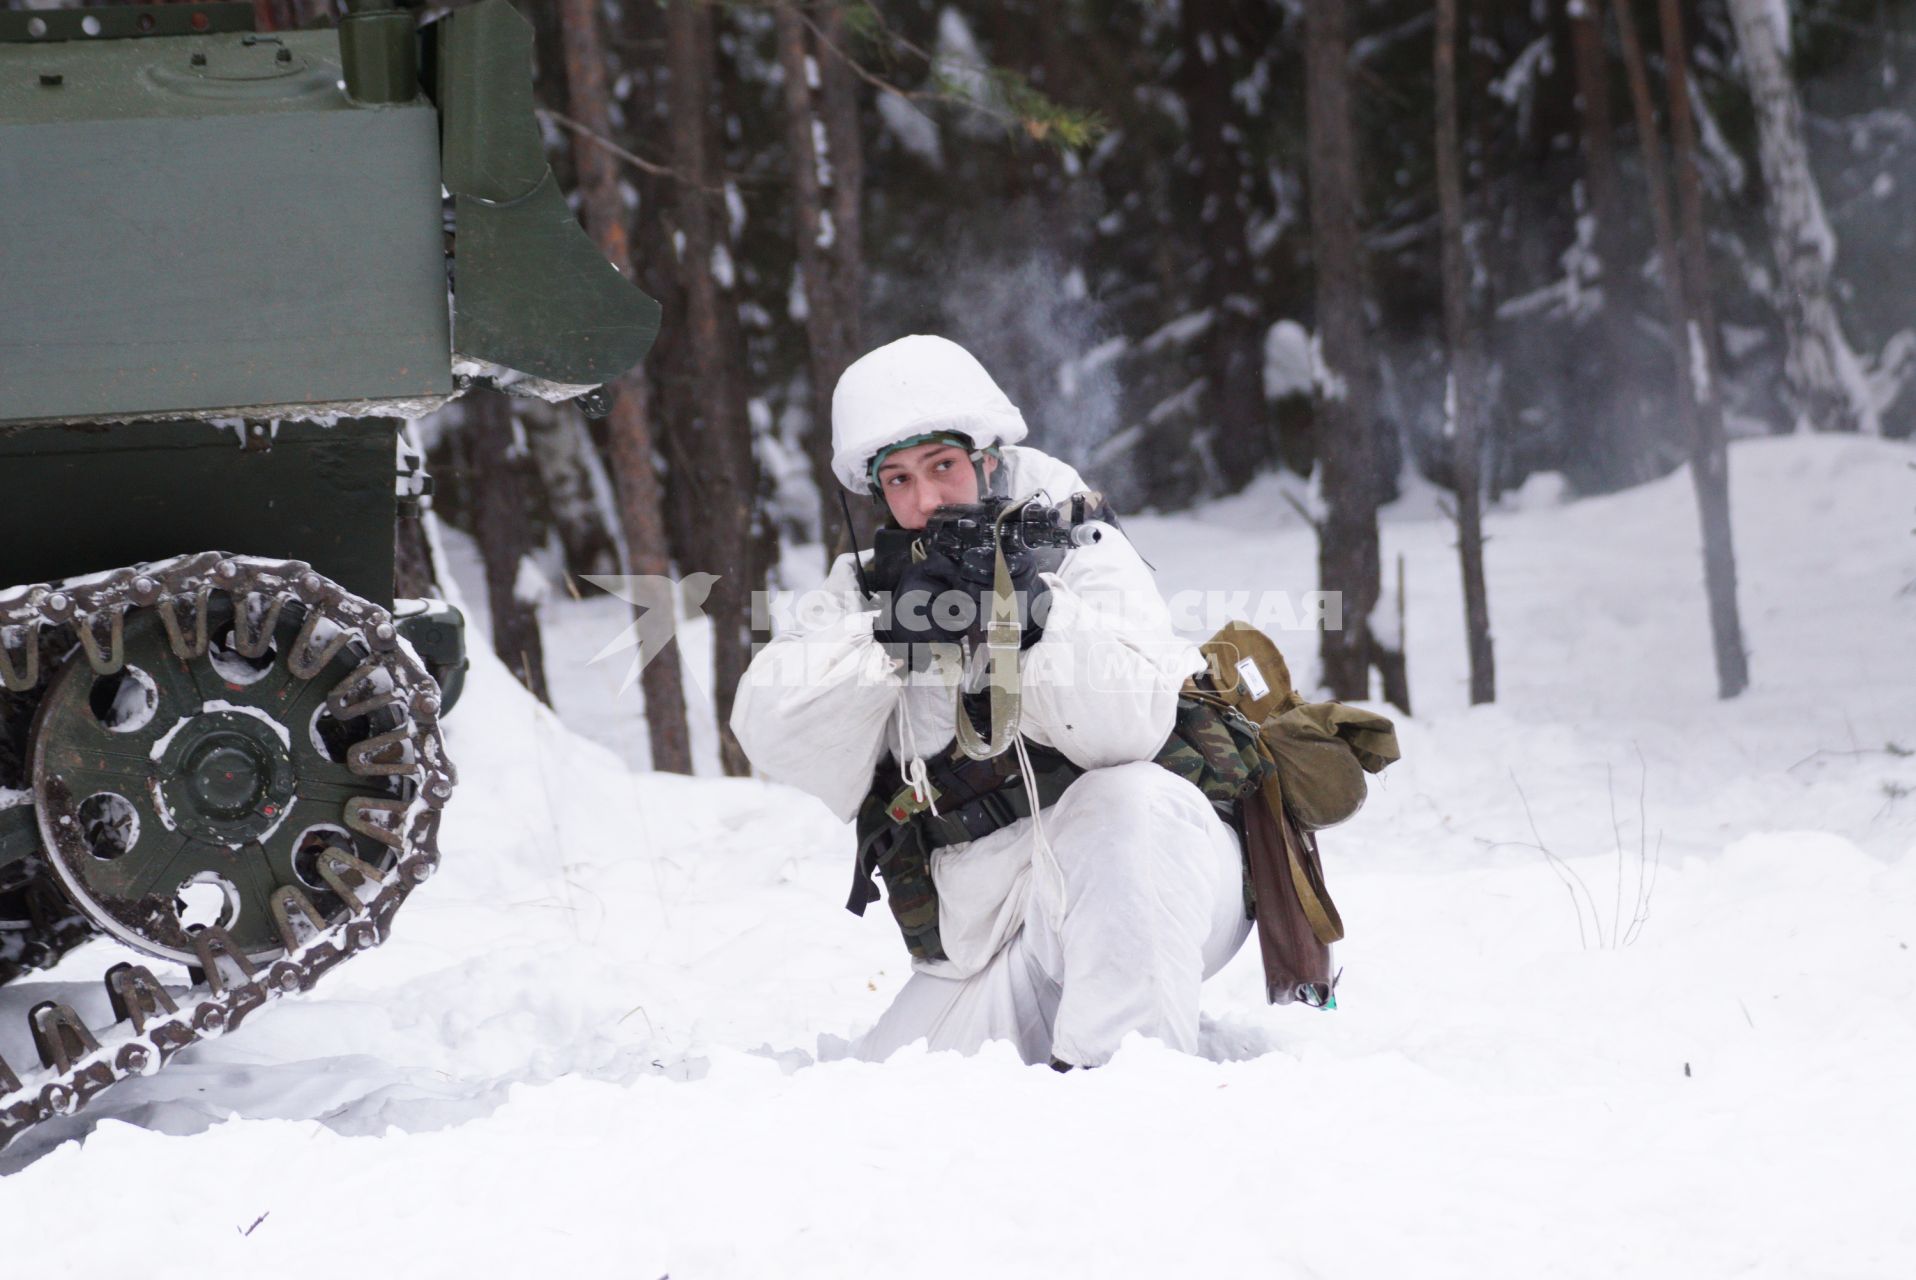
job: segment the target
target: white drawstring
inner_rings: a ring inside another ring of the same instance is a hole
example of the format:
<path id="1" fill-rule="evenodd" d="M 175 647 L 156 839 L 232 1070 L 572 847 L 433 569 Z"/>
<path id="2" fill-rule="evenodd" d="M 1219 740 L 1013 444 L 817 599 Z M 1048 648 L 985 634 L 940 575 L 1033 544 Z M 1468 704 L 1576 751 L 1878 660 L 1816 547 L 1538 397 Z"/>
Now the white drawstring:
<path id="1" fill-rule="evenodd" d="M 911 787 L 914 798 L 919 805 L 926 806 L 934 817 L 939 816 L 928 775 L 927 767 L 917 749 L 910 711 L 911 686 L 909 681 L 901 692 L 899 711 L 902 721 L 901 741 L 908 759 L 903 776 Z"/>
<path id="2" fill-rule="evenodd" d="M 932 795 L 925 763 L 920 756 L 913 755 L 905 772 L 906 779 L 910 785 L 915 799 L 919 805 L 928 807 L 934 816 L 938 815 Z"/>
<path id="3" fill-rule="evenodd" d="M 1061 929 L 1066 902 L 1066 886 L 1063 872 L 1044 830 L 1040 800 L 1029 755 L 1023 735 L 1014 736 L 1014 747 L 1019 764 L 1020 775 L 1030 809 L 1033 841 L 1032 864 L 1041 904 L 1053 929 Z M 900 738 L 907 760 L 903 773 L 917 802 L 927 807 L 934 817 L 939 816 L 924 760 L 918 751 L 910 708 L 910 688 L 909 683 L 901 695 L 898 711 L 901 722 Z"/>

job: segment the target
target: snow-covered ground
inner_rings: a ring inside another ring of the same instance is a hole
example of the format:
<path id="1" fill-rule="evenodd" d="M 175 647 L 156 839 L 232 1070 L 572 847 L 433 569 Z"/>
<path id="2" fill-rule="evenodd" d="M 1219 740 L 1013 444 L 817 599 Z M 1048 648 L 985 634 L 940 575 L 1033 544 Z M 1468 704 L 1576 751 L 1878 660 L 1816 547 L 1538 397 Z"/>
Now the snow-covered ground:
<path id="1" fill-rule="evenodd" d="M 1203 1058 L 1135 1041 L 1107 1069 L 1059 1076 L 998 1051 L 970 1059 L 908 1051 L 883 1066 L 831 1060 L 906 976 L 887 914 L 845 915 L 850 833 L 807 796 L 756 782 L 646 775 L 636 693 L 617 699 L 622 663 L 585 664 L 625 623 L 616 601 L 555 601 L 547 637 L 560 717 L 537 708 L 484 653 L 450 731 L 463 783 L 444 830 L 445 871 L 411 900 L 390 943 L 291 1003 L 5 1154 L 0 1199 L 12 1273 L 320 1274 L 717 1276 L 1442 1276 L 1907 1277 L 1916 1269 L 1916 471 L 1916 449 L 1874 441 L 1793 437 L 1734 447 L 1737 542 L 1755 685 L 1734 703 L 1715 700 L 1688 477 L 1573 505 L 1533 489 L 1487 522 L 1500 702 L 1469 709 L 1451 529 L 1424 499 L 1411 495 L 1384 531 L 1387 564 L 1404 557 L 1415 718 L 1400 721 L 1406 754 L 1356 821 L 1324 838 L 1330 878 L 1350 931 L 1337 1012 L 1264 1008 L 1253 950 L 1207 986 Z M 1166 587 L 1307 590 L 1315 578 L 1311 537 L 1271 482 L 1196 514 L 1128 522 Z M 24 1009 L 48 995 L 103 1004 L 93 977 L 120 954 L 98 944 L 43 980 L 0 990 L 0 1051 L 19 1062 Z M 1312 636 L 1283 637 L 1308 683 Z"/>

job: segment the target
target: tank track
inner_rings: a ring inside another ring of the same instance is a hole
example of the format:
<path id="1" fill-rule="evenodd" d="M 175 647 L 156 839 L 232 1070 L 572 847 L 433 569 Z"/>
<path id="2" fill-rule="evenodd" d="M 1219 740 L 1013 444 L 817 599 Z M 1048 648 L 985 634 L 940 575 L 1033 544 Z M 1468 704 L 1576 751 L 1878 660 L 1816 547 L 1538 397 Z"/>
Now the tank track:
<path id="1" fill-rule="evenodd" d="M 388 611 L 352 594 L 305 564 L 206 552 L 79 579 L 0 590 L 0 687 L 19 700 L 42 692 L 67 664 L 85 660 L 99 676 L 121 670 L 125 621 L 130 610 L 158 610 L 172 651 L 183 660 L 206 655 L 209 606 L 215 592 L 225 592 L 238 613 L 250 607 L 272 618 L 296 602 L 306 614 L 286 665 L 302 681 L 320 675 L 342 652 L 358 666 L 327 692 L 325 707 L 340 720 L 377 713 L 396 727 L 348 748 L 346 767 L 375 793 L 343 803 L 343 825 L 386 848 L 384 871 L 342 851 L 321 851 L 318 870 L 339 905 L 331 920 L 298 886 L 284 885 L 272 894 L 270 914 L 280 947 L 247 955 L 223 927 L 192 930 L 191 988 L 173 994 L 144 966 L 123 962 L 108 972 L 104 981 L 116 1022 L 95 1030 L 67 1004 L 42 1002 L 27 1016 L 41 1069 L 19 1072 L 0 1059 L 0 1149 L 40 1122 L 74 1113 L 121 1080 L 152 1074 L 188 1045 L 225 1034 L 262 1007 L 306 990 L 331 969 L 386 940 L 392 919 L 411 891 L 436 871 L 438 819 L 457 781 L 439 730 L 439 688 L 401 641 Z M 49 859 L 52 839 L 79 839 L 40 814 L 41 856 Z M 92 927 L 129 938 L 75 898 Z M 70 932 L 34 962 L 44 966 L 76 940 Z"/>

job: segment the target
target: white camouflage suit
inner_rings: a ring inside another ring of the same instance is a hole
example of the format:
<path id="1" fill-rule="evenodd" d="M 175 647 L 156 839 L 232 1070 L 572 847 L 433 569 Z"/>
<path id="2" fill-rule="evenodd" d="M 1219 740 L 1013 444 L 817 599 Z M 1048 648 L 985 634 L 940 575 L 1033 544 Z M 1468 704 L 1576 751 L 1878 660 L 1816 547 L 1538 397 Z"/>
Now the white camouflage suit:
<path id="1" fill-rule="evenodd" d="M 1150 572 L 1123 534 L 1107 527 L 1100 542 L 1071 551 L 1057 573 L 1044 575 L 1053 595 L 1041 638 L 1022 655 L 1023 735 L 1086 770 L 1039 818 L 1043 841 L 1030 818 L 931 855 L 945 960 L 914 962 L 914 973 L 886 1013 L 854 1046 L 855 1055 L 876 1061 L 915 1041 L 970 1053 L 987 1040 L 1010 1040 L 1029 1063 L 1103 1064 L 1133 1030 L 1190 1053 L 1197 1049 L 1200 983 L 1229 961 L 1247 935 L 1238 840 L 1195 787 L 1151 762 L 1172 731 L 1177 689 L 1203 662 L 1194 646 L 1177 638 Z M 763 775 L 819 796 L 841 819 L 853 819 L 885 752 L 906 768 L 916 758 L 934 762 L 953 742 L 955 663 L 910 675 L 872 637 L 877 610 L 859 593 L 851 555 L 841 556 L 794 628 L 777 636 L 754 660 L 737 694 L 730 723 L 742 747 Z M 880 448 L 933 430 L 963 432 L 979 447 L 1001 443 L 1006 492 L 1015 499 L 1043 492 L 1055 503 L 1086 487 L 1074 469 L 1038 451 L 1010 445 L 1025 433 L 1017 411 L 968 352 L 942 339 L 913 336 L 879 349 L 850 367 L 834 395 L 834 437 L 840 478 L 858 493 L 870 492 L 863 468 Z"/>

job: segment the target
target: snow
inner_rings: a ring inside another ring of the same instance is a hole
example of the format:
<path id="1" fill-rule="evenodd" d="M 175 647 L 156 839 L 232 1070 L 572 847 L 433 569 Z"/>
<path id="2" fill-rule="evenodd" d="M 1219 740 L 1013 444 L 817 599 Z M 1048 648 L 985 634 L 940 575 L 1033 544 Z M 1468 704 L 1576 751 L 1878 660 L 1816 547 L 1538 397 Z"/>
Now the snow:
<path id="1" fill-rule="evenodd" d="M 202 711 L 209 713 L 224 713 L 240 715 L 264 724 L 278 739 L 283 747 L 290 750 L 290 733 L 286 725 L 261 708 L 232 703 L 222 699 L 208 699 L 202 705 Z M 181 726 L 176 724 L 165 736 L 162 741 L 168 743 Z M 162 748 L 156 744 L 153 760 L 159 760 Z"/>
<path id="2" fill-rule="evenodd" d="M 553 595 L 551 579 L 531 555 L 521 556 L 514 579 L 513 597 L 520 604 L 536 610 L 542 607 Z"/>
<path id="3" fill-rule="evenodd" d="M 1708 349 L 1697 321 L 1691 320 L 1687 327 L 1687 349 L 1689 357 L 1691 379 L 1699 400 L 1708 400 L 1714 393 Z"/>
<path id="4" fill-rule="evenodd" d="M 942 168 L 944 161 L 941 137 L 936 123 L 901 93 L 879 92 L 875 99 L 879 116 L 886 129 L 906 151 L 936 168 Z"/>
<path id="5" fill-rule="evenodd" d="M 1512 60 L 1509 70 L 1490 83 L 1490 92 L 1507 105 L 1516 107 L 1519 115 L 1518 133 L 1527 134 L 1538 78 L 1554 73 L 1555 64 L 1550 35 L 1544 35 L 1535 39 Z"/>
<path id="6" fill-rule="evenodd" d="M 591 384 L 566 384 L 553 382 L 494 363 L 454 352 L 451 368 L 454 377 L 482 377 L 490 379 L 496 387 L 516 395 L 532 396 L 550 403 L 560 403 L 573 399 L 594 389 Z"/>
<path id="7" fill-rule="evenodd" d="M 1689 83 L 1689 95 L 1703 150 L 1716 170 L 1721 173 L 1729 195 L 1739 196 L 1744 192 L 1747 181 L 1746 167 L 1742 158 L 1724 135 L 1714 113 L 1696 80 L 1692 79 Z"/>
<path id="8" fill-rule="evenodd" d="M 1321 332 L 1311 335 L 1309 348 L 1313 384 L 1319 394 L 1327 401 L 1343 401 L 1348 393 L 1348 385 L 1342 373 L 1332 367 L 1325 356 Z"/>
<path id="9" fill-rule="evenodd" d="M 933 59 L 934 84 L 944 92 L 977 107 L 980 111 L 958 113 L 957 122 L 960 130 L 973 136 L 988 136 L 999 127 L 983 113 L 1003 110 L 1003 104 L 987 73 L 990 66 L 968 21 L 954 7 L 946 6 L 939 11 L 937 39 Z"/>
<path id="10" fill-rule="evenodd" d="M 1916 1092 L 1916 674 L 1907 657 L 1916 609 L 1908 444 L 1797 435 L 1735 443 L 1731 451 L 1739 572 L 1755 684 L 1735 702 L 1715 700 L 1691 484 L 1681 472 L 1620 495 L 1490 510 L 1486 559 L 1501 701 L 1470 707 L 1453 529 L 1418 490 L 1385 514 L 1382 559 L 1407 562 L 1409 671 L 1419 714 L 1398 720 L 1406 752 L 1352 823 L 1322 836 L 1330 882 L 1349 928 L 1336 1013 L 1264 1007 L 1254 948 L 1207 985 L 1202 1057 L 1134 1041 L 1106 1069 L 1062 1076 L 994 1051 L 969 1059 L 907 1051 L 883 1066 L 836 1060 L 906 977 L 902 949 L 886 915 L 843 912 L 851 834 L 807 796 L 749 780 L 646 775 L 635 696 L 616 697 L 622 663 L 585 664 L 631 617 L 609 597 L 549 602 L 547 644 L 557 715 L 533 703 L 483 649 L 447 729 L 462 781 L 443 830 L 444 869 L 408 902 L 387 945 L 151 1078 L 129 1083 L 0 1160 L 19 1273 L 209 1275 L 259 1265 L 295 1278 L 336 1272 L 340 1239 L 384 1269 L 429 1277 L 547 1272 L 688 1277 L 935 1276 L 1904 1277 L 1916 1272 Z M 1125 521 L 1167 588 L 1306 590 L 1315 585 L 1315 538 L 1264 477 L 1247 493 L 1188 514 Z M 126 953 L 96 944 L 37 980 L 0 989 L 0 1054 L 29 1061 L 23 1014 L 41 998 L 77 999 L 102 1016 L 97 974 Z M 682 632 L 688 677 L 709 683 L 709 627 Z M 1301 687 L 1318 679 L 1309 636 L 1282 636 Z M 694 748 L 712 769 L 713 724 L 694 704 Z M 470 551 L 447 547 L 471 583 Z"/>
<path id="11" fill-rule="evenodd" d="M 736 241 L 741 237 L 747 223 L 747 210 L 736 182 L 728 179 L 723 186 L 724 199 L 726 204 L 729 236 L 731 240 Z"/>
<path id="12" fill-rule="evenodd" d="M 1186 345 L 1208 331 L 1214 320 L 1213 309 L 1207 308 L 1177 317 L 1154 331 L 1138 344 L 1138 351 L 1145 354 L 1152 354 L 1169 347 Z"/>
<path id="13" fill-rule="evenodd" d="M 367 417 L 388 417 L 411 421 L 439 411 L 454 399 L 455 395 L 431 395 L 390 399 L 314 402 L 293 404 L 232 406 L 195 410 L 169 410 L 155 416 L 130 416 L 124 421 L 202 421 L 222 431 L 233 431 L 240 443 L 245 443 L 240 433 L 246 421 L 270 423 L 275 437 L 279 422 L 304 422 L 329 427 L 344 419 Z M 50 418 L 9 424 L 13 426 L 68 425 L 86 426 L 98 423 L 94 418 Z"/>
<path id="14" fill-rule="evenodd" d="M 1311 336 L 1296 320 L 1285 319 L 1275 322 L 1266 332 L 1263 347 L 1262 377 L 1265 399 L 1274 401 L 1293 395 L 1309 395 L 1313 388 Z"/>
<path id="15" fill-rule="evenodd" d="M 1260 60 L 1251 69 L 1249 74 L 1235 81 L 1230 89 L 1232 97 L 1242 109 L 1246 117 L 1256 119 L 1264 113 L 1266 100 L 1271 92 L 1270 63 Z"/>
<path id="16" fill-rule="evenodd" d="M 1196 413 L 1203 393 L 1208 383 L 1208 378 L 1200 377 L 1188 383 L 1182 388 L 1161 400 L 1147 411 L 1146 422 L 1154 426 L 1170 418 Z"/>
<path id="17" fill-rule="evenodd" d="M 1546 35 L 1535 39 L 1514 58 L 1508 71 L 1491 82 L 1490 92 L 1507 105 L 1515 105 L 1534 91 L 1534 82 L 1540 74 L 1548 74 L 1554 67 L 1550 36 Z"/>
<path id="18" fill-rule="evenodd" d="M 819 188 L 829 188 L 833 185 L 834 177 L 828 137 L 824 122 L 814 116 L 811 120 L 811 134 L 814 168 Z"/>
<path id="19" fill-rule="evenodd" d="M 710 254 L 710 268 L 712 276 L 721 289 L 731 290 L 737 281 L 732 258 L 728 248 L 724 243 L 715 243 Z"/>
<path id="20" fill-rule="evenodd" d="M 809 304 L 801 266 L 794 265 L 792 278 L 787 297 L 787 317 L 795 322 L 802 323 L 809 318 Z"/>
<path id="21" fill-rule="evenodd" d="M 1793 35 L 1791 19 L 1787 0 L 1763 0 L 1769 23 L 1774 33 L 1778 50 L 1782 57 L 1787 59 L 1791 56 Z"/>

